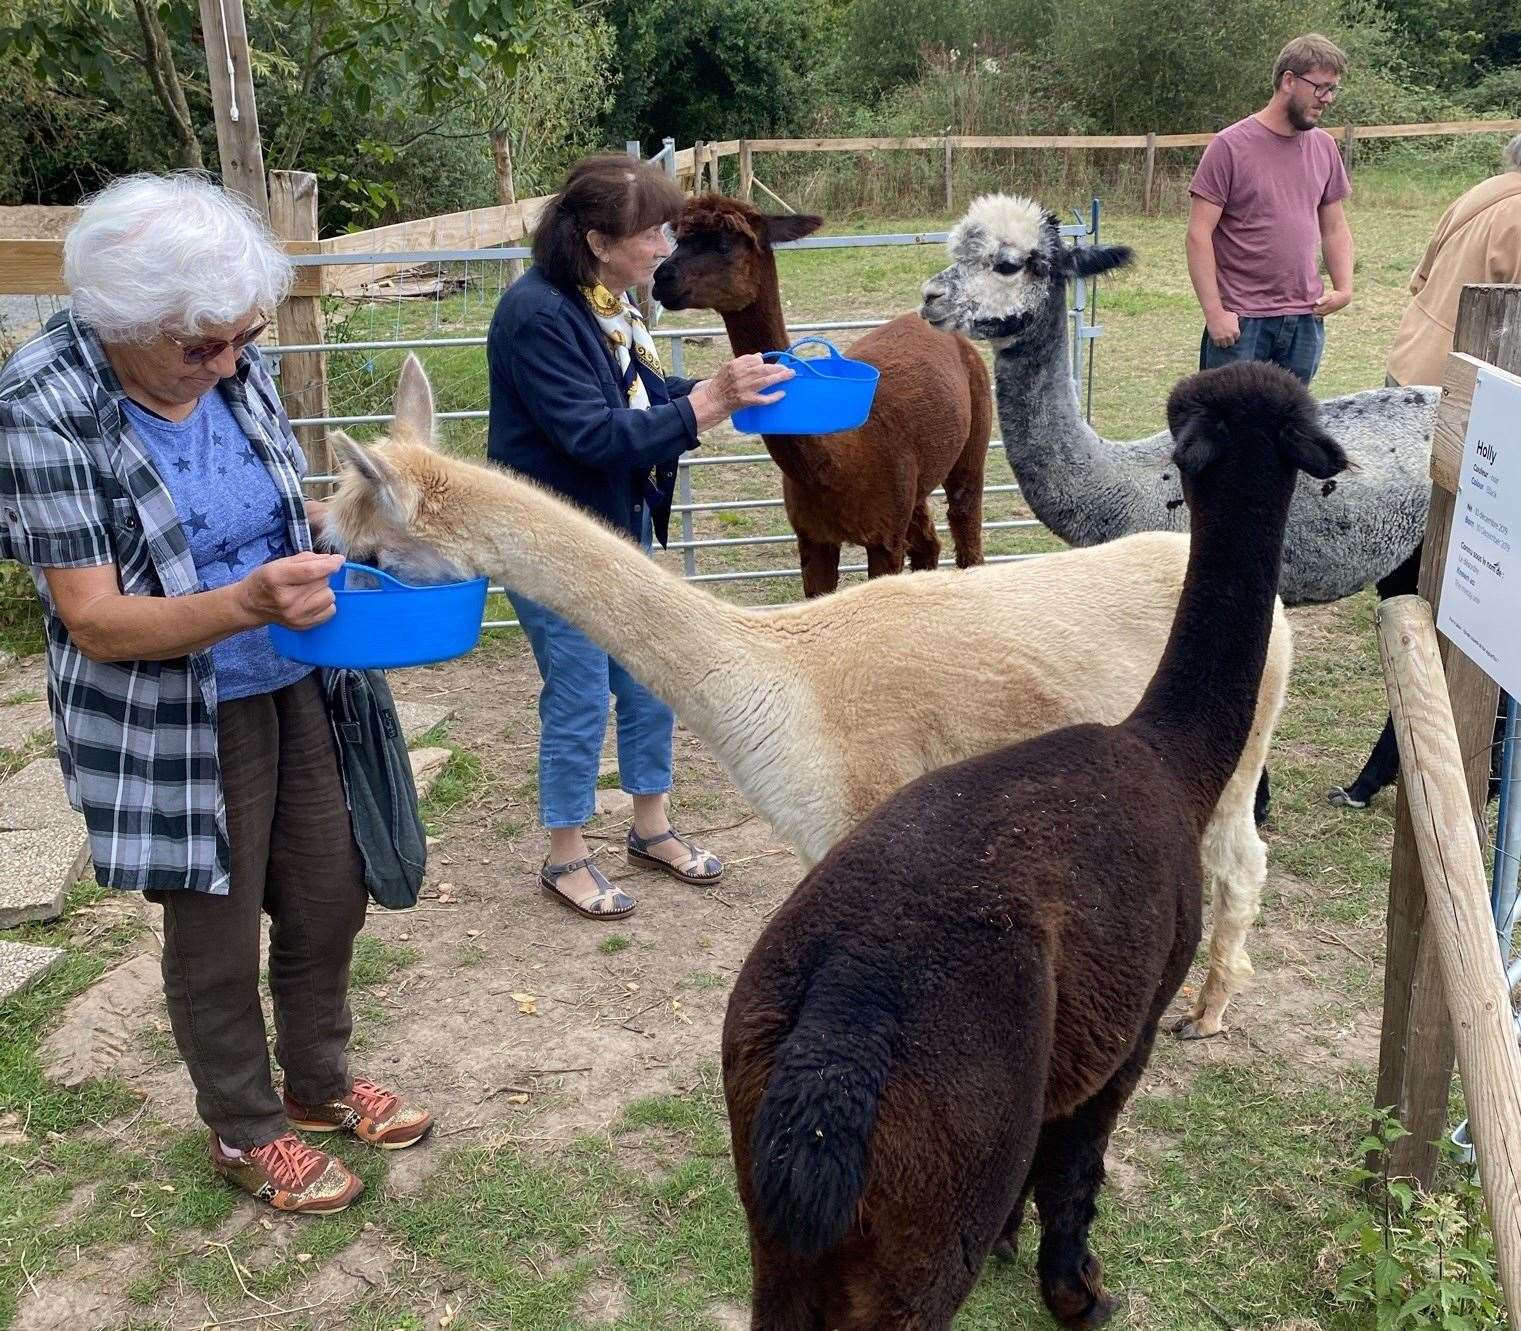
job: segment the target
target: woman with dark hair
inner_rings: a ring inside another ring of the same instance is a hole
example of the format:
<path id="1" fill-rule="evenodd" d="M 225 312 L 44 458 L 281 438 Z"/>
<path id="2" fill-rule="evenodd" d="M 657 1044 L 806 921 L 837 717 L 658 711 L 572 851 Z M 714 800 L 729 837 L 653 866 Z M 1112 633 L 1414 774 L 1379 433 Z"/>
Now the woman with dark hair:
<path id="1" fill-rule="evenodd" d="M 656 167 L 619 154 L 579 161 L 542 212 L 533 243 L 534 266 L 501 297 L 486 345 L 491 387 L 488 456 L 601 516 L 648 551 L 655 536 L 665 545 L 679 456 L 699 443 L 698 435 L 744 406 L 776 400 L 768 391 L 792 374 L 751 354 L 728 361 L 709 379 L 694 381 L 666 375 L 643 319 L 623 292 L 646 283 L 673 248 L 671 229 L 685 201 L 679 186 Z M 666 800 L 671 787 L 673 713 L 578 630 L 525 597 L 510 595 L 541 672 L 539 779 L 540 818 L 549 835 L 548 854 L 539 874 L 542 887 L 585 917 L 605 921 L 629 915 L 636 903 L 598 871 L 581 830 L 591 817 L 611 695 L 617 698 L 618 767 L 621 787 L 633 797 L 633 822 L 627 837 L 628 861 L 702 887 L 717 882 L 724 870 L 718 858 L 671 828 Z"/>

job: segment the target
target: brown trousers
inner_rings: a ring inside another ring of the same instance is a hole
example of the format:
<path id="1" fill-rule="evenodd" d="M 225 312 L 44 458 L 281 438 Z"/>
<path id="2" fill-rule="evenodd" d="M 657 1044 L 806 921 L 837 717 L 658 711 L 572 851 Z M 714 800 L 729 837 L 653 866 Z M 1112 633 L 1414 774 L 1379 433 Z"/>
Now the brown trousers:
<path id="1" fill-rule="evenodd" d="M 261 916 L 270 916 L 269 984 L 276 1028 L 275 1054 L 291 1097 L 307 1105 L 332 1099 L 350 1089 L 346 1050 L 352 1027 L 348 990 L 353 941 L 364 921 L 367 899 L 322 692 L 315 673 L 284 689 L 222 704 L 218 710 L 218 749 L 231 854 L 231 883 L 225 897 L 185 890 L 147 893 L 164 907 L 163 979 L 174 1038 L 194 1083 L 199 1116 L 229 1145 L 243 1150 L 264 1144 L 289 1130 L 271 1072 L 259 991 Z"/>

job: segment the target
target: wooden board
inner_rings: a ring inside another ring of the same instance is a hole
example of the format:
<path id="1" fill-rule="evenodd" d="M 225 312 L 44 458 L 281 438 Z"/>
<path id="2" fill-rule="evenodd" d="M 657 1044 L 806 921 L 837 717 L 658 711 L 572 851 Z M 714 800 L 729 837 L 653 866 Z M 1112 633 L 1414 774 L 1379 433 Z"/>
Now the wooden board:
<path id="1" fill-rule="evenodd" d="M 68 295 L 62 276 L 63 240 L 12 240 L 0 239 L 0 292 L 9 295 Z M 296 273 L 292 296 L 319 296 L 324 290 L 322 269 L 315 267 L 298 267 Z M 287 254 L 309 254 L 322 252 L 318 242 L 286 243 Z"/>

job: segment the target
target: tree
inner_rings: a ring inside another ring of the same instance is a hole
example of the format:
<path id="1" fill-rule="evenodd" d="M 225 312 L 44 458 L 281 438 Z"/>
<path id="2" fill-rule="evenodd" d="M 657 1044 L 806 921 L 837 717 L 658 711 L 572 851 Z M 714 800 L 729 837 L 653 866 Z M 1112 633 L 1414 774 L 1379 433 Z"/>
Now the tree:
<path id="1" fill-rule="evenodd" d="M 104 115 L 128 99 L 130 81 L 145 77 L 170 128 L 175 145 L 175 166 L 202 167 L 201 147 L 174 49 L 176 40 L 183 46 L 190 38 L 194 7 L 182 0 L 96 0 L 63 0 L 59 3 L 21 3 L 0 7 L 0 54 L 20 63 L 63 95 L 97 100 Z"/>

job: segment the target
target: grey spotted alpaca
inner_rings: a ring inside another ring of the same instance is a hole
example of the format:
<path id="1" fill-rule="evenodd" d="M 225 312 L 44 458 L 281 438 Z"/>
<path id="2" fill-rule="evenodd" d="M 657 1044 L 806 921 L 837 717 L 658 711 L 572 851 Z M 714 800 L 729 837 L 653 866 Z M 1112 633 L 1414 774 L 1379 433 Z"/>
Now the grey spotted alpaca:
<path id="1" fill-rule="evenodd" d="M 1131 263 L 1134 253 L 1124 245 L 1069 248 L 1061 242 L 1055 217 L 1030 199 L 993 194 L 976 199 L 947 242 L 954 262 L 924 284 L 922 313 L 927 322 L 989 343 L 995 350 L 995 392 L 1005 452 L 1031 511 L 1064 541 L 1085 547 L 1143 530 L 1187 530 L 1188 518 L 1168 430 L 1134 440 L 1104 440 L 1083 420 L 1070 370 L 1066 281 L 1076 276 L 1093 276 Z M 1286 606 L 1332 602 L 1375 584 L 1383 596 L 1414 590 L 1430 490 L 1429 461 L 1438 387 L 1377 388 L 1322 402 L 1321 422 L 1351 461 L 1349 470 L 1329 481 L 1300 476 L 1289 511 L 1279 592 Z M 1360 807 L 1395 776 L 1398 757 L 1388 726 L 1361 773 L 1352 784 L 1331 791 L 1332 802 Z M 1266 784 L 1258 802 L 1265 813 Z"/>

